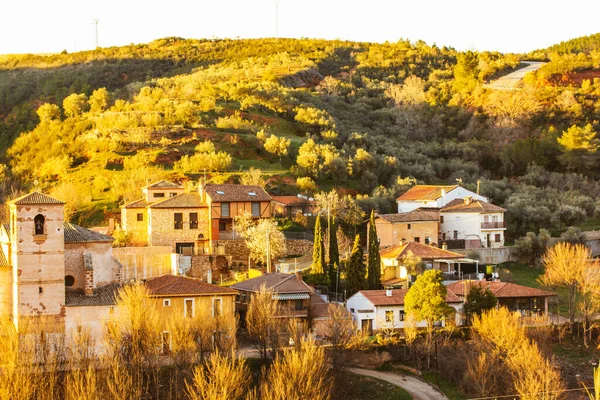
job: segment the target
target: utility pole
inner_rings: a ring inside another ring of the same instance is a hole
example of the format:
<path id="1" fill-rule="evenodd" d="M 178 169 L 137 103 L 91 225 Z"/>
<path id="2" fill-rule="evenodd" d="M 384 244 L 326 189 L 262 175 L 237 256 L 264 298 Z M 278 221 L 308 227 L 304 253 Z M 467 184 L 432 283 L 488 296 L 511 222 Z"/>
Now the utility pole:
<path id="1" fill-rule="evenodd" d="M 275 37 L 277 38 L 279 37 L 278 33 L 279 17 L 278 12 L 278 8 L 280 0 L 275 0 Z"/>
<path id="2" fill-rule="evenodd" d="M 95 49 L 99 48 L 98 47 L 98 24 L 99 20 L 98 18 L 94 18 L 92 23 L 95 25 Z"/>
<path id="3" fill-rule="evenodd" d="M 271 265 L 270 246 L 270 229 L 271 228 L 267 227 L 266 240 L 266 244 L 267 264 L 267 273 L 270 273 L 271 271 Z"/>

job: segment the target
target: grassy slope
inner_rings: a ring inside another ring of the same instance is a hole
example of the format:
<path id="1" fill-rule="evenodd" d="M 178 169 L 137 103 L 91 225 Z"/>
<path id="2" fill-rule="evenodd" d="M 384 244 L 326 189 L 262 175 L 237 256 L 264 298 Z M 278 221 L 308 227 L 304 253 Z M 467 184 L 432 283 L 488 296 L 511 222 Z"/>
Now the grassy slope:
<path id="1" fill-rule="evenodd" d="M 344 394 L 343 400 L 369 400 L 373 399 L 384 400 L 411 400 L 413 397 L 403 389 L 390 383 L 378 379 L 351 374 L 348 377 L 345 381 Z M 337 396 L 335 392 L 333 398 L 342 398 Z"/>

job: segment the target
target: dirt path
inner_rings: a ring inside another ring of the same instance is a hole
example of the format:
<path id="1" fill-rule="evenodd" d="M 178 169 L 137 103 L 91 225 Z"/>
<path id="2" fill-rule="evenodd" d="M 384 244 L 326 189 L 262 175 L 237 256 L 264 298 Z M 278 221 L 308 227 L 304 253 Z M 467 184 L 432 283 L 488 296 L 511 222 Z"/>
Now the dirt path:
<path id="1" fill-rule="evenodd" d="M 532 72 L 538 69 L 546 63 L 542 62 L 523 62 L 526 66 L 510 73 L 495 80 L 484 86 L 495 89 L 511 90 L 516 88 L 517 83 L 523 79 L 527 73 Z"/>
<path id="2" fill-rule="evenodd" d="M 448 398 L 431 385 L 414 377 L 405 375 L 400 375 L 395 373 L 383 372 L 359 368 L 350 368 L 349 370 L 356 374 L 375 378 L 386 381 L 400 387 L 408 392 L 412 396 L 414 400 L 448 400 Z"/>

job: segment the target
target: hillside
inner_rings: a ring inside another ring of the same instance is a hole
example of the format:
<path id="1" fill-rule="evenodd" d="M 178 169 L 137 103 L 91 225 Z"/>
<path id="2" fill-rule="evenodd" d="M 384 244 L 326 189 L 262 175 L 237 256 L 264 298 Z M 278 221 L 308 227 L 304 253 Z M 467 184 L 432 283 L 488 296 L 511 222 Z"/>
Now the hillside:
<path id="1" fill-rule="evenodd" d="M 486 52 L 472 53 L 405 41 L 381 44 L 302 39 L 220 40 L 188 40 L 169 38 L 141 45 L 48 56 L 11 56 L 0 58 L 0 141 L 6 149 L 4 194 L 5 198 L 38 185 L 71 202 L 73 219 L 82 224 L 98 223 L 116 213 L 124 200 L 135 198 L 146 179 L 168 178 L 192 185 L 204 174 L 217 181 L 234 180 L 250 167 L 260 168 L 268 177 L 267 188 L 276 195 L 336 187 L 358 195 L 362 208 L 391 212 L 395 198 L 413 178 L 426 183 L 453 183 L 458 179 L 474 190 L 479 179 L 482 193 L 509 210 L 510 232 L 514 238 L 529 230 L 564 228 L 594 217 L 600 192 L 596 134 L 600 118 L 600 82 L 582 79 L 574 83 L 556 79 L 556 75 L 600 68 L 598 51 L 557 56 L 536 73 L 528 75 L 520 91 L 495 91 L 482 87 L 486 81 L 519 65 L 520 56 Z"/>

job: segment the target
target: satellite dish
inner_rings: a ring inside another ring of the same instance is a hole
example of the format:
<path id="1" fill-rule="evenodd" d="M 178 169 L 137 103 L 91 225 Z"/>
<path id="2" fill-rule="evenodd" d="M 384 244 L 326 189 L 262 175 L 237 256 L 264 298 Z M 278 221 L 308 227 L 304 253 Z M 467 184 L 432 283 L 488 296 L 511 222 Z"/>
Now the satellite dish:
<path id="1" fill-rule="evenodd" d="M 314 198 L 311 197 L 307 199 L 312 202 L 313 200 L 314 202 Z"/>
<path id="2" fill-rule="evenodd" d="M 301 194 L 297 194 L 298 199 L 299 198 L 303 198 L 303 195 Z"/>

